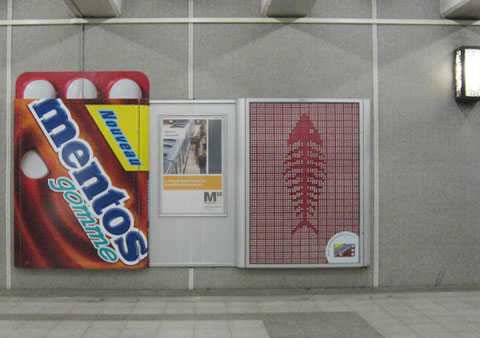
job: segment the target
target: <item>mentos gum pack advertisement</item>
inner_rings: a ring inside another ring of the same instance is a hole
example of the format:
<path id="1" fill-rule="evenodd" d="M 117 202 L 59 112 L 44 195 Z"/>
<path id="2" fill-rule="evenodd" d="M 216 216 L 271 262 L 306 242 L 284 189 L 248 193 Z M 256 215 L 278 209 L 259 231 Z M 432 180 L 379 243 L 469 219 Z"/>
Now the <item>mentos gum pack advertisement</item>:
<path id="1" fill-rule="evenodd" d="M 147 200 L 149 159 L 148 154 L 148 110 L 149 82 L 144 74 L 137 72 L 52 72 L 48 73 L 25 73 L 18 78 L 16 85 L 14 147 L 15 198 L 14 203 L 15 241 L 15 266 L 33 268 L 116 269 L 121 268 L 142 268 L 148 266 L 148 227 Z"/>

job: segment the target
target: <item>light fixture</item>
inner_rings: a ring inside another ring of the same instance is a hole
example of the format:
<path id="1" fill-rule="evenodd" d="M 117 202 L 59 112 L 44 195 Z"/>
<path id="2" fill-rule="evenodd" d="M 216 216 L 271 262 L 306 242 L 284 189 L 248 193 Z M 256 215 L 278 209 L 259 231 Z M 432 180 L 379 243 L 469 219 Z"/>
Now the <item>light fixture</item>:
<path id="1" fill-rule="evenodd" d="M 455 91 L 456 100 L 460 102 L 466 102 L 480 100 L 480 47 L 461 47 L 455 50 L 455 59 L 454 63 L 455 77 Z"/>

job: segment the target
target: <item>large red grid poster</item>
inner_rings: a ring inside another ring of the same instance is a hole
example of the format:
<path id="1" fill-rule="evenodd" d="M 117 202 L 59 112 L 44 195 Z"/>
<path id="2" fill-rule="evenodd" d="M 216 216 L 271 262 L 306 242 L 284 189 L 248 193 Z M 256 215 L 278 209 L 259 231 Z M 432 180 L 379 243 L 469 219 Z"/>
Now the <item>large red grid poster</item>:
<path id="1" fill-rule="evenodd" d="M 249 102 L 249 111 L 249 264 L 320 264 L 336 262 L 359 262 L 360 208 L 360 147 L 359 116 L 360 106 L 358 102 L 335 103 L 307 102 Z"/>

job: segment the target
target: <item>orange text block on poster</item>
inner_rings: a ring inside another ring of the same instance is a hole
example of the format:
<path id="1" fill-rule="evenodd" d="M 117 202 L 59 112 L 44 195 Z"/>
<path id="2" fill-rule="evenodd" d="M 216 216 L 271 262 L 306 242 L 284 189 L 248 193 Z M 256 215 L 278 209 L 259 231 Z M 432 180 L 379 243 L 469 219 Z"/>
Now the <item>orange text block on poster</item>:
<path id="1" fill-rule="evenodd" d="M 163 189 L 166 190 L 222 190 L 222 175 L 205 176 L 163 176 Z"/>

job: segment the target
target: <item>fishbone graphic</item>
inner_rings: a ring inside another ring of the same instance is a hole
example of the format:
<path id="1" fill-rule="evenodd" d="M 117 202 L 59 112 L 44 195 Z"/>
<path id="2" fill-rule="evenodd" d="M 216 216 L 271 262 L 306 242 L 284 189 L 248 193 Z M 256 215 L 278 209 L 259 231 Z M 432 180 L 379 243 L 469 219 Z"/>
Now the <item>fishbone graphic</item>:
<path id="1" fill-rule="evenodd" d="M 304 227 L 311 229 L 314 233 L 318 235 L 318 224 L 316 227 L 308 218 L 314 216 L 319 198 L 324 186 L 326 177 L 326 164 L 325 155 L 319 150 L 322 146 L 321 136 L 310 119 L 306 114 L 302 114 L 289 136 L 287 144 L 289 150 L 285 157 L 284 163 L 285 167 L 284 172 L 284 176 L 295 211 L 295 215 L 301 219 L 298 224 L 292 231 L 292 236 L 298 230 Z"/>

